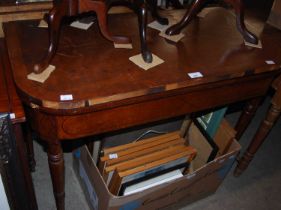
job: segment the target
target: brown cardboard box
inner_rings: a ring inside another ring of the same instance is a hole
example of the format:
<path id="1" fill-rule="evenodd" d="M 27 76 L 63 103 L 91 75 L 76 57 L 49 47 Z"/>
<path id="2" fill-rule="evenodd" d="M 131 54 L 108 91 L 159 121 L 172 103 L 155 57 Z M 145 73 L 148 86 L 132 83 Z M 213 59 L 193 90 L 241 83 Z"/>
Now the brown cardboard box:
<path id="1" fill-rule="evenodd" d="M 275 0 L 272 7 L 269 17 L 267 22 L 271 25 L 281 30 L 281 0 Z"/>
<path id="2" fill-rule="evenodd" d="M 227 142 L 232 139 L 231 144 L 225 154 L 204 165 L 197 164 L 193 164 L 194 169 L 193 172 L 182 177 L 167 183 L 147 189 L 147 190 L 126 196 L 115 196 L 110 193 L 99 172 L 99 171 L 85 146 L 74 152 L 74 169 L 78 175 L 92 208 L 96 210 L 128 210 L 141 209 L 145 210 L 154 209 L 168 209 L 172 207 L 185 205 L 207 196 L 215 192 L 220 185 L 232 166 L 240 149 L 240 146 L 234 138 L 235 131 L 231 132 L 220 125 L 218 132 L 223 132 L 223 135 L 216 135 L 215 139 L 223 136 Z M 198 135 L 199 130 L 193 125 L 192 125 L 189 131 L 190 138 L 201 138 L 202 135 Z M 203 159 L 206 154 L 198 154 L 198 160 Z M 221 139 L 220 140 L 216 140 L 216 142 L 223 142 Z M 225 150 L 224 148 L 220 148 L 221 150 Z M 193 145 L 196 149 L 196 145 Z"/>

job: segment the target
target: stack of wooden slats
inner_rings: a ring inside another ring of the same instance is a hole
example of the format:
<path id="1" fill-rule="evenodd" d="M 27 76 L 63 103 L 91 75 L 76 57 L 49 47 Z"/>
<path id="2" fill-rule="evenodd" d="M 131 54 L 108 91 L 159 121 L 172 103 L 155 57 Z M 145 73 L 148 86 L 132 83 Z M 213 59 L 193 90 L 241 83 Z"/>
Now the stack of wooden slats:
<path id="1" fill-rule="evenodd" d="M 160 175 L 175 170 L 179 169 L 185 174 L 190 163 L 196 155 L 196 151 L 193 147 L 185 145 L 185 140 L 180 135 L 178 131 L 150 138 L 114 147 L 103 149 L 103 155 L 100 159 L 99 164 L 99 169 L 111 193 L 117 195 L 123 192 L 125 187 Z"/>

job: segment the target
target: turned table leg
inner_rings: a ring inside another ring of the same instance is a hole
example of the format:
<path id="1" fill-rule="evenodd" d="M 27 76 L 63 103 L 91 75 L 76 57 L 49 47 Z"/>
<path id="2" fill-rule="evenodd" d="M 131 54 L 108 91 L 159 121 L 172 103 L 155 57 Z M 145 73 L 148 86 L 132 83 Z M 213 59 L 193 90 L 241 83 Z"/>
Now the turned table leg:
<path id="1" fill-rule="evenodd" d="M 51 176 L 52 180 L 53 188 L 56 204 L 57 209 L 60 210 L 64 210 L 65 208 L 65 190 L 64 192 L 65 184 L 65 183 L 64 162 L 62 149 L 59 141 L 58 140 L 53 142 L 48 142 L 48 159 Z"/>
<path id="2" fill-rule="evenodd" d="M 255 154 L 264 141 L 266 137 L 272 128 L 279 116 L 281 111 L 281 77 L 274 82 L 273 86 L 276 90 L 276 92 L 272 99 L 271 106 L 264 120 L 261 124 L 259 128 L 246 151 L 242 157 L 238 162 L 238 164 L 234 172 L 234 176 L 238 176 L 242 174 L 246 169 L 253 158 Z"/>
<path id="3" fill-rule="evenodd" d="M 250 123 L 262 99 L 262 97 L 258 97 L 260 98 L 255 98 L 248 101 L 239 119 L 236 124 L 235 129 L 237 131 L 236 135 L 236 139 L 239 140 L 246 129 Z"/>

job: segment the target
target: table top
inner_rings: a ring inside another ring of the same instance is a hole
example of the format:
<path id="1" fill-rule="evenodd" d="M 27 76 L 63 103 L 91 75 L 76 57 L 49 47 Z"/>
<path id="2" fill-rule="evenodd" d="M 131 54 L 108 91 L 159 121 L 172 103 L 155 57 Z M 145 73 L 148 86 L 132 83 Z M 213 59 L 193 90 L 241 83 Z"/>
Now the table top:
<path id="1" fill-rule="evenodd" d="M 15 115 L 15 119 L 11 119 L 13 123 L 20 122 L 24 122 L 25 120 L 25 116 L 21 102 L 16 92 L 16 91 L 12 78 L 10 66 L 8 56 L 4 45 L 4 40 L 0 38 L 0 113 L 7 112 L 16 114 Z"/>
<path id="2" fill-rule="evenodd" d="M 280 70 L 281 58 L 281 32 L 267 25 L 261 35 L 262 49 L 254 48 L 245 46 L 242 37 L 236 28 L 235 17 L 226 13 L 211 13 L 207 17 L 194 20 L 183 32 L 186 36 L 176 44 L 159 36 L 159 31 L 148 28 L 147 43 L 152 52 L 166 62 L 146 71 L 133 64 L 128 58 L 140 53 L 140 49 L 137 20 L 134 14 L 110 15 L 109 20 L 109 26 L 113 34 L 130 36 L 133 41 L 133 49 L 115 49 L 112 43 L 104 39 L 99 32 L 96 24 L 86 31 L 67 26 L 63 27 L 58 51 L 52 62 L 57 68 L 43 84 L 27 79 L 27 75 L 32 72 L 32 65 L 38 61 L 43 56 L 47 49 L 47 29 L 38 28 L 34 22 L 10 22 L 3 25 L 15 82 L 26 103 L 31 103 L 50 110 L 67 110 L 73 113 L 82 108 L 102 109 L 119 105 L 123 103 L 130 103 L 131 99 L 148 100 L 150 95 L 167 96 L 171 92 L 194 89 L 206 85 L 228 80 L 233 81 L 240 78 L 251 77 L 263 74 L 273 74 Z M 60 95 L 71 94 L 74 98 L 70 101 L 60 101 Z M 193 72 L 200 72 L 204 77 L 191 79 L 188 75 Z M 266 61 L 274 61 L 275 64 L 267 64 Z"/>

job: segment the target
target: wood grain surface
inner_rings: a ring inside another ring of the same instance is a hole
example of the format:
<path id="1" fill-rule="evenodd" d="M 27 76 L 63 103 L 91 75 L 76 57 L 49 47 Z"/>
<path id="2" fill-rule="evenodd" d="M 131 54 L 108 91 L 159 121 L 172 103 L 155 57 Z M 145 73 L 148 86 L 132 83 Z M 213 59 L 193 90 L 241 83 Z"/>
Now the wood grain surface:
<path id="1" fill-rule="evenodd" d="M 243 77 L 253 76 L 278 70 L 281 62 L 280 41 L 280 33 L 267 26 L 262 36 L 263 50 L 244 46 L 242 38 L 236 30 L 234 16 L 222 17 L 217 14 L 213 14 L 204 19 L 196 20 L 184 31 L 185 37 L 177 44 L 168 41 L 158 36 L 158 31 L 148 28 L 148 43 L 153 53 L 166 61 L 164 63 L 145 72 L 127 59 L 138 53 L 139 49 L 137 23 L 136 17 L 132 13 L 123 15 L 111 15 L 109 21 L 110 28 L 114 34 L 124 34 L 133 38 L 134 50 L 122 49 L 115 49 L 110 42 L 101 37 L 95 24 L 90 30 L 85 31 L 65 26 L 62 33 L 59 49 L 52 63 L 57 68 L 43 85 L 36 82 L 27 80 L 26 75 L 32 72 L 32 64 L 40 59 L 47 47 L 47 29 L 36 28 L 36 24 L 28 23 L 9 23 L 5 25 L 6 34 L 19 34 L 7 37 L 10 57 L 14 71 L 15 82 L 22 93 L 28 95 L 28 101 L 49 109 L 64 109 L 74 110 L 83 107 L 97 107 L 102 104 L 112 105 L 122 100 L 159 94 L 170 91 L 196 87 L 225 80 L 231 81 Z M 66 102 L 59 101 L 62 94 L 72 94 L 74 100 Z M 203 78 L 191 79 L 187 74 L 192 72 L 199 72 L 203 73 Z M 275 61 L 276 65 L 269 65 L 265 63 L 266 59 Z"/>

